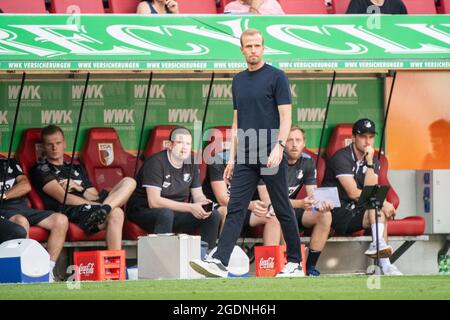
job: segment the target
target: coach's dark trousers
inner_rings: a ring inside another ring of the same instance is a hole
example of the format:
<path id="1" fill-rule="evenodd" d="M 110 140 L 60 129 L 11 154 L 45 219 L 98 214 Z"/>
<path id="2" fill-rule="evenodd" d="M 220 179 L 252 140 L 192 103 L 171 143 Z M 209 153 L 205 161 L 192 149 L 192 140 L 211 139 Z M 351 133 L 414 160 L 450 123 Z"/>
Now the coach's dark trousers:
<path id="1" fill-rule="evenodd" d="M 292 207 L 289 199 L 287 177 L 287 159 L 285 154 L 275 174 L 267 175 L 261 175 L 261 169 L 268 170 L 261 164 L 236 164 L 234 170 L 231 182 L 230 199 L 228 204 L 226 221 L 219 241 L 217 250 L 213 257 L 218 259 L 226 266 L 228 265 L 231 253 L 240 235 L 249 204 L 256 189 L 259 179 L 262 178 L 267 188 L 274 209 L 277 217 L 281 225 L 282 230 L 287 247 L 287 262 L 301 262 L 299 230 L 294 211 Z"/>

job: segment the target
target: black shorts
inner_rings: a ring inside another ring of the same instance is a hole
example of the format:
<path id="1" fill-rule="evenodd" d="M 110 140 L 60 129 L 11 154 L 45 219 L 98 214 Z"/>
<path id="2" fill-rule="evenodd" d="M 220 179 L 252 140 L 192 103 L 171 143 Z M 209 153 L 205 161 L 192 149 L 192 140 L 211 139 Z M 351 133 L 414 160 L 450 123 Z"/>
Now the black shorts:
<path id="1" fill-rule="evenodd" d="M 9 209 L 1 210 L 1 215 L 5 217 L 5 218 L 9 220 L 12 217 L 16 215 L 20 215 L 25 217 L 28 221 L 30 225 L 31 226 L 35 226 L 45 219 L 49 217 L 51 215 L 55 213 L 56 212 L 45 210 L 37 210 L 29 208 L 25 208 L 27 209 Z"/>
<path id="2" fill-rule="evenodd" d="M 308 228 L 302 224 L 302 218 L 305 211 L 303 208 L 294 208 L 295 214 L 299 229 L 299 231 L 302 231 Z"/>
<path id="3" fill-rule="evenodd" d="M 92 212 L 92 211 L 100 209 L 103 206 L 99 205 L 79 205 L 75 206 L 66 206 L 63 212 L 68 218 L 70 222 L 72 222 L 76 224 L 78 224 L 84 221 Z"/>
<path id="4" fill-rule="evenodd" d="M 246 215 L 244 219 L 244 222 L 242 228 L 242 233 L 248 233 L 252 227 L 250 225 L 251 210 L 247 210 Z"/>
<path id="5" fill-rule="evenodd" d="M 342 235 L 350 235 L 355 232 L 363 229 L 363 222 L 365 211 L 363 208 L 348 209 L 344 207 L 340 207 L 332 210 L 332 223 L 331 227 L 335 230 L 337 234 Z"/>

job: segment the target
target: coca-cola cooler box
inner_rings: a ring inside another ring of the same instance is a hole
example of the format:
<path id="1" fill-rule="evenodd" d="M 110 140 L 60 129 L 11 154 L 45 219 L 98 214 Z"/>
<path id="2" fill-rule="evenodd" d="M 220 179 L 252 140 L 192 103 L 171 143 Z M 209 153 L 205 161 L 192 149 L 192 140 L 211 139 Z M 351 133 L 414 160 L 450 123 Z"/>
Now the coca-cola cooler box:
<path id="1" fill-rule="evenodd" d="M 255 246 L 255 273 L 257 277 L 273 277 L 282 270 L 283 267 L 286 263 L 286 258 L 285 254 L 286 252 L 286 248 L 283 244 L 278 246 Z"/>
<path id="2" fill-rule="evenodd" d="M 286 245 L 279 245 L 277 246 L 255 246 L 255 273 L 257 277 L 273 277 L 282 270 L 284 266 L 287 262 L 286 255 Z M 305 259 L 306 261 L 305 249 L 305 245 L 301 245 L 302 264 L 303 270 L 305 270 L 306 266 Z"/>
<path id="3" fill-rule="evenodd" d="M 124 250 L 99 250 L 97 251 L 93 251 L 75 252 L 74 255 L 75 270 L 76 274 L 76 279 L 80 281 L 92 281 L 115 280 L 126 280 L 126 256 Z"/>
<path id="4" fill-rule="evenodd" d="M 172 234 L 153 234 L 138 238 L 138 275 L 139 279 L 190 279 L 202 277 L 189 266 L 189 261 L 193 259 L 200 259 L 201 255 L 201 243 L 200 236 L 181 234 L 176 235 Z"/>

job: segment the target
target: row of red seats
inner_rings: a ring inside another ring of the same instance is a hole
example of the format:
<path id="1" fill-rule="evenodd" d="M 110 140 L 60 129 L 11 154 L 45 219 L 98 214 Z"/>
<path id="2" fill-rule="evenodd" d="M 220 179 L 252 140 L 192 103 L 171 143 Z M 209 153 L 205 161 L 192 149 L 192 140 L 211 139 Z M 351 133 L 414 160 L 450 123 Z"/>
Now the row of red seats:
<path id="1" fill-rule="evenodd" d="M 80 159 L 86 167 L 89 177 L 97 189 L 109 189 L 124 177 L 133 175 L 136 158 L 124 150 L 116 131 L 112 128 L 91 128 L 88 132 L 84 146 L 80 153 Z M 30 169 L 40 155 L 39 138 L 41 129 L 29 129 L 25 131 L 16 156 L 26 175 L 28 175 Z M 415 216 L 392 221 L 387 229 L 390 235 L 418 235 L 423 234 L 425 225 L 422 217 Z M 163 125 L 153 128 L 144 152 L 145 158 L 164 149 L 170 133 L 174 126 Z M 326 157 L 330 157 L 339 149 L 345 146 L 351 139 L 351 124 L 337 125 L 334 130 L 327 148 Z M 92 241 L 105 239 L 105 231 L 89 236 L 74 224 L 70 224 L 67 236 L 67 241 Z M 225 126 L 209 131 L 208 140 L 215 144 L 216 152 L 223 146 L 222 139 L 227 140 L 226 130 L 230 128 Z M 123 238 L 129 240 L 134 240 L 147 233 L 134 223 L 126 221 L 124 225 Z M 106 165 L 100 156 L 100 144 L 110 146 L 114 155 L 112 162 Z M 46 241 L 49 233 L 38 227 L 31 227 L 30 237 L 39 241 Z M 388 164 L 386 158 L 382 155 L 381 160 L 383 170 L 380 174 L 380 183 L 390 185 L 387 176 Z M 43 203 L 33 188 L 29 195 L 30 202 L 34 208 L 43 209 Z M 319 158 L 318 185 L 322 181 L 325 170 L 325 159 Z M 388 195 L 388 200 L 398 207 L 399 199 L 392 187 Z M 255 228 L 249 236 L 261 237 L 262 228 Z M 200 167 L 202 180 L 206 172 L 206 167 L 203 162 Z M 309 154 L 317 161 L 317 155 L 308 150 L 304 151 Z M 298 197 L 304 197 L 306 193 L 302 192 Z M 354 235 L 361 235 L 361 232 Z"/>
<path id="2" fill-rule="evenodd" d="M 108 0 L 108 8 L 104 9 L 103 0 L 50 0 L 50 12 L 60 14 L 73 13 L 96 14 L 107 13 L 126 14 L 135 13 L 138 3 L 142 0 Z M 328 6 L 324 0 L 278 0 L 286 14 L 328 14 L 332 13 L 341 14 L 345 13 L 350 0 L 332 0 Z M 212 14 L 223 13 L 224 6 L 232 0 L 220 0 L 219 5 L 216 5 L 216 0 L 177 0 L 179 4 L 180 13 L 191 14 Z M 434 14 L 439 13 L 450 14 L 450 0 L 439 0 L 439 6 L 436 6 L 435 0 L 403 0 L 408 10 L 409 14 Z M 46 13 L 45 0 L 0 0 L 0 8 L 6 13 Z"/>

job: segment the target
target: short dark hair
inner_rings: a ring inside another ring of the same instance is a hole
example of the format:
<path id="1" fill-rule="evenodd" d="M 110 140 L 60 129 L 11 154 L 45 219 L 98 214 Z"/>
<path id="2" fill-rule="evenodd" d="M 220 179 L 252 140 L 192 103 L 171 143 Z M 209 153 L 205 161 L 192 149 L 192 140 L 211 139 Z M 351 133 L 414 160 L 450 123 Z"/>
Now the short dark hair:
<path id="1" fill-rule="evenodd" d="M 64 137 L 64 133 L 62 129 L 58 126 L 54 125 L 48 125 L 48 126 L 42 129 L 40 137 L 42 142 L 44 139 L 44 137 L 51 135 L 52 135 L 58 132 L 62 134 L 63 138 Z"/>
<path id="2" fill-rule="evenodd" d="M 176 135 L 181 134 L 188 135 L 192 136 L 191 132 L 186 128 L 181 126 L 178 126 L 171 130 L 170 134 L 169 135 L 169 140 L 173 142 L 175 139 Z"/>

